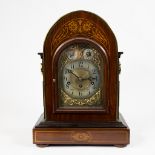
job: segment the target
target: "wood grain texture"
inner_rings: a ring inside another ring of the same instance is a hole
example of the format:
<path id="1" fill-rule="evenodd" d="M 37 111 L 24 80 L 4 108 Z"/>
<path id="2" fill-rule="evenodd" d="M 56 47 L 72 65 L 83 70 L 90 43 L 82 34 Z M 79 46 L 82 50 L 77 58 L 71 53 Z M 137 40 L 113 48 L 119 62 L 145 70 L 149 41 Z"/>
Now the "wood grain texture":
<path id="1" fill-rule="evenodd" d="M 37 144 L 65 144 L 63 145 L 70 144 L 96 144 L 94 145 L 100 144 L 104 145 L 105 144 L 113 145 L 124 144 L 128 145 L 128 130 L 126 129 L 108 128 L 99 128 L 101 129 L 95 128 L 72 128 L 66 128 L 60 129 L 62 128 L 54 129 L 49 129 L 43 128 L 45 129 L 40 128 L 39 130 L 39 128 L 35 130 L 34 135 L 34 143 Z"/>
<path id="2" fill-rule="evenodd" d="M 69 128 L 64 127 L 60 128 L 56 127 L 42 128 L 34 127 L 33 132 L 33 143 L 36 144 L 44 144 L 63 145 L 114 145 L 123 146 L 129 144 L 129 136 L 130 132 L 128 127 L 126 126 L 124 121 L 122 117 L 121 117 L 119 121 L 120 122 L 125 125 L 122 127 L 116 127 L 112 122 L 113 126 L 109 127 L 100 127 L 96 128 L 95 126 L 90 128 L 88 127 L 83 128 L 79 127 L 75 128 L 76 127 L 67 127 Z"/>

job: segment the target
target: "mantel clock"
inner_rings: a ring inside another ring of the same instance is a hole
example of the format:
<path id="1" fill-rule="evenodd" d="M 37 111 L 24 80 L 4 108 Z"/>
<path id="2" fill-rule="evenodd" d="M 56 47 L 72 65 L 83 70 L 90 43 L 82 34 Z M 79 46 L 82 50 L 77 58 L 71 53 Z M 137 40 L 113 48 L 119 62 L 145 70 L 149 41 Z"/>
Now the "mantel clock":
<path id="1" fill-rule="evenodd" d="M 119 59 L 122 52 L 118 52 L 116 39 L 112 31 L 106 22 L 95 14 L 84 11 L 76 11 L 68 14 L 59 19 L 52 27 L 47 34 L 44 45 L 43 53 L 39 53 L 42 59 L 43 87 L 43 94 L 44 112 L 40 117 L 33 130 L 33 143 L 40 146 L 53 145 L 107 145 L 124 146 L 129 143 L 129 129 L 119 111 L 119 74 L 120 70 Z"/>

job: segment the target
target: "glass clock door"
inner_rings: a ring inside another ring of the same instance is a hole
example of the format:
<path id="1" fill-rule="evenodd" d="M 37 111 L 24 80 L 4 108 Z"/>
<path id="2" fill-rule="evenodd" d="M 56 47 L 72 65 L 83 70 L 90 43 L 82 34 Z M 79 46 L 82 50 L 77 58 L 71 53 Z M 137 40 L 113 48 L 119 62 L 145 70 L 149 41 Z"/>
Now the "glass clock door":
<path id="1" fill-rule="evenodd" d="M 74 43 L 67 46 L 67 47 L 62 50 L 58 63 L 58 80 L 59 102 L 59 107 L 64 108 L 96 108 L 103 107 L 104 104 L 103 101 L 101 93 L 104 93 L 103 86 L 104 72 L 103 59 L 99 51 L 89 43 Z"/>

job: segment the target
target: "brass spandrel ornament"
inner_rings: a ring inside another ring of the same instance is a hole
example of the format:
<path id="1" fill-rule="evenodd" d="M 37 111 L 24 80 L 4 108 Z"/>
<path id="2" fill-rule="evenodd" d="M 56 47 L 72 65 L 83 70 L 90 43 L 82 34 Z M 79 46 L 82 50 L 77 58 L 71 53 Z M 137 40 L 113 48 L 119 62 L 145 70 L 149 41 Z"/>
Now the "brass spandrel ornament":
<path id="1" fill-rule="evenodd" d="M 94 95 L 89 98 L 81 99 L 74 99 L 72 98 L 68 95 L 62 90 L 61 92 L 62 98 L 64 101 L 62 105 L 61 106 L 63 107 L 68 106 L 66 107 L 71 106 L 71 107 L 73 106 L 77 107 L 80 106 L 84 107 L 85 105 L 86 107 L 93 106 L 97 107 L 96 106 L 98 107 L 102 105 L 101 104 L 99 101 L 100 97 L 100 88 Z"/>

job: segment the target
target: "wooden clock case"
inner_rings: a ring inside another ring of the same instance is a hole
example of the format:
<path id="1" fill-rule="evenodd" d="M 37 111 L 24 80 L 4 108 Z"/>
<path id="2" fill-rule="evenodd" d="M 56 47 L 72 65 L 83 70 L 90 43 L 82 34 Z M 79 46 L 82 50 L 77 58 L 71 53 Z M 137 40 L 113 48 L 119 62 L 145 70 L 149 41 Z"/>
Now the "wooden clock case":
<path id="1" fill-rule="evenodd" d="M 76 11 L 68 14 L 59 19 L 52 27 L 49 31 L 46 37 L 44 45 L 44 49 L 43 53 L 40 53 L 42 60 L 43 86 L 43 93 L 44 113 L 40 117 L 33 129 L 33 143 L 40 146 L 53 145 L 107 145 L 124 146 L 129 144 L 129 129 L 119 111 L 119 73 L 120 69 L 119 62 L 119 58 L 122 52 L 118 52 L 116 39 L 112 31 L 106 22 L 102 19 L 96 15 L 92 13 L 84 11 Z M 63 48 L 72 43 L 77 43 L 82 42 L 90 43 L 98 49 L 102 56 L 104 61 L 104 67 L 103 71 L 105 76 L 104 81 L 104 93 L 102 94 L 104 99 L 104 104 L 103 108 L 99 109 L 63 109 L 59 107 L 58 100 L 59 96 L 58 91 L 58 61 Z"/>

